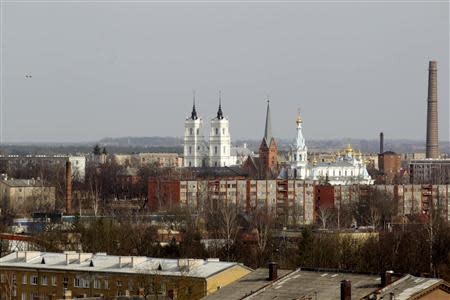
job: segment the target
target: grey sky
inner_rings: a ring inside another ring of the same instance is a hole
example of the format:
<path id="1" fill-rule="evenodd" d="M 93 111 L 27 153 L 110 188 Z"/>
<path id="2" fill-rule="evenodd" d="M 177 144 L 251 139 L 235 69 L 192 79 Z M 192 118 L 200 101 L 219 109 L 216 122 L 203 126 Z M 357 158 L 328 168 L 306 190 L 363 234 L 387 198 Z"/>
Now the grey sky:
<path id="1" fill-rule="evenodd" d="M 425 139 L 425 130 L 428 59 L 438 59 L 440 139 L 449 140 L 449 3 L 322 3 L 318 4 L 306 3 L 95 3 L 3 3 L 3 61 L 4 137 L 7 142 L 38 141 L 87 141 L 109 136 L 182 136 L 185 117 L 191 112 L 193 88 L 197 91 L 198 111 L 207 125 L 216 112 L 218 89 L 222 90 L 224 112 L 230 119 L 232 139 L 259 138 L 264 134 L 265 96 L 270 95 L 274 136 L 289 138 L 294 136 L 297 106 L 302 109 L 306 139 L 355 137 L 375 139 L 381 129 L 387 138 Z M 30 72 L 32 79 L 24 78 Z"/>

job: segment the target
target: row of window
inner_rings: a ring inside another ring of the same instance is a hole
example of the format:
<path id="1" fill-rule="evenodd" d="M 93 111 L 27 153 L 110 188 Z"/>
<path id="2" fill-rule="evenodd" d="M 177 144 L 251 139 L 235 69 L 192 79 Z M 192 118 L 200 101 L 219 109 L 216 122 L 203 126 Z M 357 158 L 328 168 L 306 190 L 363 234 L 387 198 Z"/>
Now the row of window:
<path id="1" fill-rule="evenodd" d="M 29 282 L 28 280 L 28 274 L 27 276 L 26 274 L 22 276 L 22 284 L 25 285 L 29 283 L 29 284 L 34 285 L 38 285 L 39 283 L 39 277 L 36 275 L 31 275 L 30 278 Z M 44 275 L 42 276 L 41 277 L 40 284 L 45 286 L 49 284 L 48 276 Z M 51 284 L 52 286 L 56 286 L 57 284 L 57 277 L 55 276 L 51 276 Z"/>
<path id="2" fill-rule="evenodd" d="M 212 128 L 211 131 L 213 135 L 216 134 L 214 135 L 219 135 L 219 128 Z M 193 128 L 189 128 L 189 135 L 193 136 L 192 135 L 194 134 L 194 130 Z M 222 128 L 222 135 L 225 135 L 226 133 L 226 128 Z M 197 128 L 196 131 L 196 135 L 199 135 L 200 133 L 199 128 Z"/>

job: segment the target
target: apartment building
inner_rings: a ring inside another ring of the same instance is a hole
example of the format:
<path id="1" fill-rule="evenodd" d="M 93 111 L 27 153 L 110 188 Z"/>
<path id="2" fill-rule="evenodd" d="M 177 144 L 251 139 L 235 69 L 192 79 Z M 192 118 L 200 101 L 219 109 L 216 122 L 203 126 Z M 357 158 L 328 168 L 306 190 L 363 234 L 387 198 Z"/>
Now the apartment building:
<path id="1" fill-rule="evenodd" d="M 177 206 L 186 207 L 194 210 L 215 209 L 225 206 L 234 206 L 241 212 L 247 212 L 257 209 L 263 209 L 278 216 L 285 216 L 287 221 L 298 225 L 315 223 L 318 209 L 331 206 L 342 207 L 359 201 L 365 197 L 372 196 L 376 193 L 394 202 L 397 208 L 396 212 L 398 216 L 426 214 L 433 208 L 438 210 L 446 220 L 450 220 L 449 185 L 421 185 L 415 184 L 393 185 L 322 185 L 315 181 L 291 180 L 260 180 L 238 179 L 196 180 L 187 181 L 150 179 L 148 183 L 148 205 L 153 210 L 163 209 Z"/>
<path id="2" fill-rule="evenodd" d="M 51 186 L 40 180 L 30 179 L 9 179 L 5 178 L 4 180 L 0 180 L 0 208 L 14 212 L 20 212 L 35 209 L 53 209 L 55 204 L 55 187 Z"/>
<path id="3" fill-rule="evenodd" d="M 249 268 L 235 262 L 222 262 L 216 259 L 165 259 L 131 256 L 114 256 L 103 253 L 78 253 L 74 252 L 52 253 L 26 251 L 12 253 L 0 259 L 0 299 L 27 300 L 48 300 L 70 298 L 103 297 L 107 299 L 114 299 L 120 296 L 147 296 L 149 300 L 158 296 L 173 299 L 199 299 L 214 292 L 251 272 Z"/>

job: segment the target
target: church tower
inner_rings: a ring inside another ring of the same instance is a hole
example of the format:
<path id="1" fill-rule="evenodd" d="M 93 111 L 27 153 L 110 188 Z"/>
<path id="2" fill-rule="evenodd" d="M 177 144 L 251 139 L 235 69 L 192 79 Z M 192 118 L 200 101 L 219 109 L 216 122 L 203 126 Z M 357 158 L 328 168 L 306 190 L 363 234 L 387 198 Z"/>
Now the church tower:
<path id="1" fill-rule="evenodd" d="M 303 134 L 302 130 L 302 126 L 303 122 L 300 115 L 300 110 L 297 115 L 296 124 L 296 129 L 297 131 L 295 143 L 292 146 L 291 150 L 291 154 L 292 168 L 296 170 L 295 172 L 296 178 L 303 179 L 308 176 L 307 171 L 307 148 Z"/>
<path id="2" fill-rule="evenodd" d="M 278 158 L 278 151 L 276 142 L 272 135 L 271 123 L 270 108 L 270 103 L 268 99 L 267 104 L 266 119 L 264 136 L 259 149 L 260 172 L 262 177 L 273 177 L 277 170 L 278 164 L 277 160 Z"/>
<path id="3" fill-rule="evenodd" d="M 229 130 L 229 121 L 223 114 L 221 104 L 221 95 L 219 91 L 219 105 L 216 117 L 211 120 L 211 128 L 209 142 L 209 167 L 224 167 L 230 165 L 230 158 L 231 142 Z"/>
<path id="4" fill-rule="evenodd" d="M 207 162 L 206 159 L 206 155 L 207 151 L 206 144 L 204 140 L 203 129 L 203 120 L 199 118 L 196 111 L 195 102 L 195 92 L 194 95 L 192 112 L 190 117 L 186 118 L 185 124 L 184 143 L 184 167 L 199 167 L 206 166 Z"/>

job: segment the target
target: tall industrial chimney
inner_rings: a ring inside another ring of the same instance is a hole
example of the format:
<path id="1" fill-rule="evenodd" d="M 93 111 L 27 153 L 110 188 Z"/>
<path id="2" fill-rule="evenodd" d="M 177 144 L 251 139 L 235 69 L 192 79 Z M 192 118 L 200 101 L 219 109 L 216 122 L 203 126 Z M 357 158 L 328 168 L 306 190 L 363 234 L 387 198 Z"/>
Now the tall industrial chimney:
<path id="1" fill-rule="evenodd" d="M 384 133 L 382 132 L 380 132 L 380 152 L 379 152 L 380 154 L 384 153 Z"/>
<path id="2" fill-rule="evenodd" d="M 428 96 L 427 103 L 427 122 L 426 145 L 426 158 L 439 158 L 438 130 L 438 118 L 437 95 L 437 61 L 430 61 L 429 64 Z"/>
<path id="3" fill-rule="evenodd" d="M 71 162 L 68 160 L 66 163 L 66 189 L 65 193 L 66 207 L 66 214 L 71 214 L 72 212 L 72 177 Z"/>

